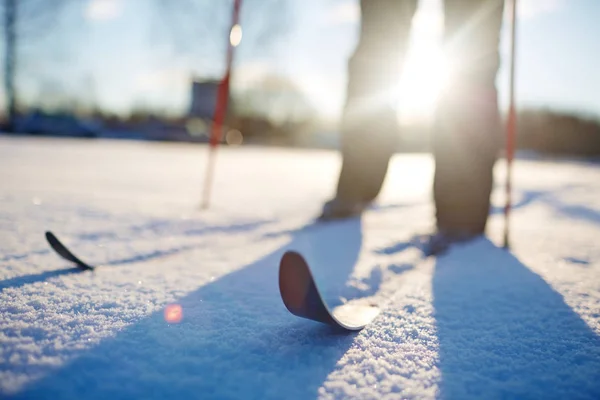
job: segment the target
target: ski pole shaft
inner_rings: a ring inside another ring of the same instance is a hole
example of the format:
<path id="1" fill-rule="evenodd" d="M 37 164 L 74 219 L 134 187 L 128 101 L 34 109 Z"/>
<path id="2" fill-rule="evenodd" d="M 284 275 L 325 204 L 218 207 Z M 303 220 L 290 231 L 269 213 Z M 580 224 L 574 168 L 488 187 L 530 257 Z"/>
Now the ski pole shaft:
<path id="1" fill-rule="evenodd" d="M 232 32 L 239 24 L 239 16 L 241 4 L 241 0 L 234 0 L 231 25 L 227 43 L 226 69 L 225 74 L 218 88 L 212 124 L 206 170 L 203 191 L 202 208 L 205 209 L 209 206 L 216 161 L 216 152 L 222 136 L 222 127 L 226 113 L 229 94 L 229 89 L 231 74 L 231 67 L 233 62 L 234 50 L 239 42 L 237 39 L 235 44 Z"/>
<path id="2" fill-rule="evenodd" d="M 506 127 L 506 182 L 505 191 L 506 201 L 504 211 L 504 248 L 510 248 L 510 213 L 512 206 L 512 171 L 515 148 L 516 130 L 516 112 L 514 91 L 515 81 L 515 69 L 516 17 L 517 0 L 512 0 L 511 18 L 510 53 L 509 101 L 509 106 Z"/>

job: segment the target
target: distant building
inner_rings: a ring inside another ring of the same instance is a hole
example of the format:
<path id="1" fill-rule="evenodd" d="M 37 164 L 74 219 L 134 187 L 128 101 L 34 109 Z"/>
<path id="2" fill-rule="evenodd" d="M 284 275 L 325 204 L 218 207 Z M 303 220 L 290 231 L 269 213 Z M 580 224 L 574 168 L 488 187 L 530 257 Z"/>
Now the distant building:
<path id="1" fill-rule="evenodd" d="M 186 117 L 191 120 L 187 124 L 188 135 L 198 141 L 208 140 L 214 115 L 216 102 L 220 83 L 218 80 L 192 80 L 190 108 Z M 231 110 L 233 109 L 233 102 L 230 94 L 227 107 L 221 140 L 223 142 L 232 120 Z"/>
<path id="2" fill-rule="evenodd" d="M 214 114 L 217 95 L 220 82 L 215 80 L 200 81 L 196 80 L 192 82 L 190 107 L 188 116 L 203 119 L 212 119 Z"/>

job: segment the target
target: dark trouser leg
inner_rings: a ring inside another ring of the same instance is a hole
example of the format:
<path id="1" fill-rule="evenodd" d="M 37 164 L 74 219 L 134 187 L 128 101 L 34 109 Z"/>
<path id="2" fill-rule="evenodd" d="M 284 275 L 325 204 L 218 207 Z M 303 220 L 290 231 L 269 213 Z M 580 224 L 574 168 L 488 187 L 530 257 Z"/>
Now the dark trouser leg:
<path id="1" fill-rule="evenodd" d="M 358 45 L 348 64 L 348 85 L 342 125 L 342 150 L 343 162 L 338 182 L 336 198 L 348 202 L 369 202 L 377 196 L 381 188 L 387 171 L 389 160 L 394 151 L 397 142 L 395 105 L 390 102 L 390 88 L 396 84 L 400 71 L 403 54 L 407 45 L 411 20 L 416 8 L 417 0 L 361 0 L 361 31 Z"/>
<path id="2" fill-rule="evenodd" d="M 495 84 L 496 75 L 499 65 L 498 45 L 503 11 L 503 0 L 445 0 L 445 43 L 449 61 L 453 67 L 452 78 L 440 99 L 433 145 L 436 165 L 434 181 L 434 196 L 438 229 L 446 232 L 474 234 L 484 233 L 488 217 L 493 179 L 493 169 L 501 141 L 501 126 Z"/>

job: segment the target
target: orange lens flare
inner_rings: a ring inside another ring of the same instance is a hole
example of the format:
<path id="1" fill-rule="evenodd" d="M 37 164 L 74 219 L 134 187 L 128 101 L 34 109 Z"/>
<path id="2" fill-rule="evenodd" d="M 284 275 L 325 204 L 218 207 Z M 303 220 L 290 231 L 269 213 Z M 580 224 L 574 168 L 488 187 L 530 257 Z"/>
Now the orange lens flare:
<path id="1" fill-rule="evenodd" d="M 180 323 L 183 317 L 183 311 L 181 305 L 177 304 L 171 304 L 166 307 L 164 311 L 164 317 L 166 322 L 169 323 Z"/>

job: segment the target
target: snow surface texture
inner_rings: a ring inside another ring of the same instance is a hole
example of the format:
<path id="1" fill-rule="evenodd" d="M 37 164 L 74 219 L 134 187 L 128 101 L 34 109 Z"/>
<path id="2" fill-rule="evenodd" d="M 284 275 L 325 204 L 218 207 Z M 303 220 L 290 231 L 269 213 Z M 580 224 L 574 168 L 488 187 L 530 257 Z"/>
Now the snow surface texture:
<path id="1" fill-rule="evenodd" d="M 378 203 L 360 219 L 318 226 L 309 223 L 334 188 L 340 161 L 334 152 L 243 148 L 221 149 L 211 210 L 198 211 L 206 153 L 204 146 L 98 141 L 0 139 L 0 148 L 0 398 L 70 399 L 235 398 L 432 398 L 465 399 L 525 398 L 600 399 L 600 166 L 576 161 L 521 160 L 517 164 L 512 253 L 498 247 L 502 229 L 500 206 L 494 209 L 488 238 L 456 248 L 442 258 L 425 260 L 409 243 L 413 235 L 427 230 L 433 222 L 430 195 L 433 164 L 429 155 L 397 155 Z M 305 253 L 329 302 L 366 301 L 380 304 L 383 310 L 374 323 L 359 333 L 340 334 L 323 325 L 291 316 L 280 300 L 277 285 L 277 262 L 287 248 Z M 94 272 L 80 272 L 50 251 L 42 232 L 52 230 L 81 258 L 100 267 Z M 183 308 L 181 323 L 166 323 L 165 306 L 175 303 Z M 499 206 L 502 200 L 500 186 L 493 199 Z M 503 163 L 498 164 L 497 177 L 501 182 Z"/>

